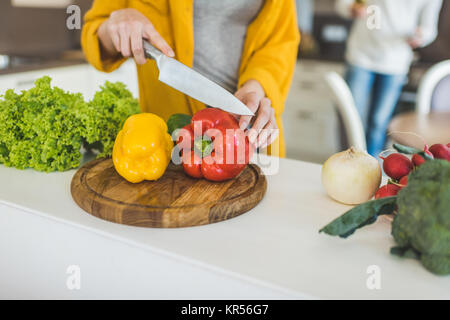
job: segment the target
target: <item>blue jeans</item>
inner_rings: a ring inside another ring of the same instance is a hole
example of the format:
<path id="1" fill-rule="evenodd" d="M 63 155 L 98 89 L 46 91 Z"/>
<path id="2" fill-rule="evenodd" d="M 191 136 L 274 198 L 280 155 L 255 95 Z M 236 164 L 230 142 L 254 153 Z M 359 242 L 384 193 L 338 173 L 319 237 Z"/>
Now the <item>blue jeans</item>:
<path id="1" fill-rule="evenodd" d="M 354 97 L 355 103 L 364 126 L 366 135 L 368 153 L 375 157 L 382 151 L 386 142 L 386 133 L 388 125 L 398 101 L 407 76 L 405 75 L 394 75 L 377 73 L 354 65 L 349 65 L 346 74 L 346 80 Z"/>

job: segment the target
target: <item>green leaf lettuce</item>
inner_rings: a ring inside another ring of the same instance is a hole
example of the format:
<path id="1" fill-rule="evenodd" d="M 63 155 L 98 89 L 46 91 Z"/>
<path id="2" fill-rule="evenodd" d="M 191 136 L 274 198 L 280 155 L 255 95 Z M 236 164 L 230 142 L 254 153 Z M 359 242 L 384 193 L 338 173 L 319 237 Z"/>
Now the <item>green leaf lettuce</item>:
<path id="1" fill-rule="evenodd" d="M 101 150 L 100 156 L 107 156 L 111 154 L 115 136 L 128 116 L 140 111 L 137 102 L 123 84 L 106 82 L 105 86 L 97 93 L 92 101 L 85 102 L 81 94 L 66 92 L 59 88 L 51 86 L 51 79 L 46 76 L 36 80 L 34 88 L 16 94 L 13 90 L 8 90 L 0 100 L 0 163 L 20 169 L 31 168 L 41 171 L 62 171 L 78 167 L 82 158 L 81 148 L 84 144 L 88 146 L 94 145 Z"/>

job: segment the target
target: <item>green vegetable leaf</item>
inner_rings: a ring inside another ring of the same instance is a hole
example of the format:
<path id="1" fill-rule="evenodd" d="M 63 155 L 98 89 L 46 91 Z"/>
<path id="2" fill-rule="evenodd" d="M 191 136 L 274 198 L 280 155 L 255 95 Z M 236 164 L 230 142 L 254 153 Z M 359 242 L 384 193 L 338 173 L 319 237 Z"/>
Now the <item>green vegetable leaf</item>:
<path id="1" fill-rule="evenodd" d="M 190 123 L 191 123 L 192 116 L 184 114 L 174 114 L 167 120 L 168 132 L 171 136 L 175 130 L 178 129 L 182 128 Z"/>
<path id="2" fill-rule="evenodd" d="M 115 137 L 124 122 L 131 114 L 139 112 L 139 105 L 122 83 L 111 84 L 108 81 L 90 102 L 85 102 L 81 94 L 66 92 L 59 88 L 51 86 L 51 79 L 46 76 L 36 80 L 34 88 L 19 93 L 9 90 L 0 99 L 0 163 L 20 169 L 31 168 L 41 171 L 62 171 L 78 167 L 82 158 L 81 148 L 83 144 L 98 147 L 101 152 L 100 156 L 107 156 L 111 154 Z"/>
<path id="3" fill-rule="evenodd" d="M 394 149 L 401 153 L 410 155 L 415 154 L 417 154 L 421 156 L 426 160 L 433 160 L 433 157 L 426 153 L 422 150 L 415 148 L 407 146 L 406 146 L 396 143 L 393 144 Z"/>
<path id="4" fill-rule="evenodd" d="M 346 238 L 353 234 L 358 229 L 375 222 L 380 215 L 392 214 L 396 207 L 396 197 L 388 197 L 370 201 L 355 207 L 333 221 L 319 231 L 332 236 L 338 236 L 342 238 Z"/>
<path id="5" fill-rule="evenodd" d="M 111 156 L 116 136 L 128 117 L 139 112 L 139 105 L 136 99 L 134 99 L 130 91 L 127 90 L 125 85 L 119 82 L 113 83 L 106 81 L 104 86 L 96 93 L 93 99 L 84 106 L 84 108 L 80 108 L 78 115 L 81 119 L 84 129 L 82 132 L 85 147 L 89 149 L 94 148 L 101 152 L 97 157 L 106 157 Z"/>
<path id="6" fill-rule="evenodd" d="M 419 153 L 418 151 L 418 155 L 422 156 L 426 161 L 433 160 L 434 160 L 434 158 L 425 152 L 424 151 L 420 151 Z"/>
<path id="7" fill-rule="evenodd" d="M 422 151 L 422 150 L 415 148 L 407 146 L 406 146 L 396 143 L 393 144 L 394 149 L 401 153 L 405 154 L 409 154 L 410 155 L 418 153 Z"/>

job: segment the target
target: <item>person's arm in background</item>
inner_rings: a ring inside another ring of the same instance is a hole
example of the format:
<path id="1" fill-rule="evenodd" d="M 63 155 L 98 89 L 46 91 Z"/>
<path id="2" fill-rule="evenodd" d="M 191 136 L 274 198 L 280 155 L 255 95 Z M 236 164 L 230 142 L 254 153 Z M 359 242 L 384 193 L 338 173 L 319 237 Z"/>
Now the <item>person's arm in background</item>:
<path id="1" fill-rule="evenodd" d="M 353 0 L 336 0 L 335 3 L 335 11 L 342 17 L 348 19 L 365 17 L 366 15 L 366 5 L 357 3 Z"/>
<path id="2" fill-rule="evenodd" d="M 431 0 L 427 1 L 422 10 L 420 16 L 418 20 L 418 26 L 415 35 L 411 37 L 408 41 L 409 45 L 414 49 L 421 47 L 424 47 L 432 43 L 436 38 L 438 34 L 438 30 L 439 16 L 442 5 L 442 0 Z"/>
<path id="3" fill-rule="evenodd" d="M 256 112 L 257 119 L 250 130 L 249 137 L 253 139 L 260 133 L 262 129 L 277 129 L 277 119 L 281 126 L 281 116 L 291 83 L 297 59 L 298 47 L 300 39 L 294 1 L 279 1 L 282 7 L 278 11 L 275 21 L 275 25 L 265 44 L 260 48 L 253 52 L 247 64 L 240 74 L 238 86 L 239 90 L 236 92 L 236 96 L 242 100 L 252 111 Z M 247 116 L 240 117 L 240 124 L 241 128 L 246 127 L 251 119 Z M 269 141 L 264 142 L 264 137 L 259 137 L 263 142 L 263 146 L 268 145 L 275 140 L 276 136 L 271 136 Z"/>
<path id="4" fill-rule="evenodd" d="M 152 23 L 141 13 L 135 9 L 127 8 L 127 0 L 95 0 L 91 8 L 85 16 L 85 22 L 82 32 L 82 47 L 87 60 L 96 68 L 101 71 L 110 72 L 117 68 L 129 57 L 134 57 L 138 64 L 143 64 L 146 62 L 143 49 L 142 39 L 145 38 L 167 55 L 173 56 L 174 54 L 171 48 L 155 29 Z"/>

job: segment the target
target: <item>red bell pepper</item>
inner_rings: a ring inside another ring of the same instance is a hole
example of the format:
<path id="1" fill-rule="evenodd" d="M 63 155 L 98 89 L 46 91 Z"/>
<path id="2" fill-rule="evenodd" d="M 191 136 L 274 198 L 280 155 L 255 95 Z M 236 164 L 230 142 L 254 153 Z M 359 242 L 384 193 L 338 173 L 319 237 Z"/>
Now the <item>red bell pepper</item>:
<path id="1" fill-rule="evenodd" d="M 222 181 L 231 179 L 240 174 L 249 162 L 254 150 L 254 146 L 249 141 L 244 131 L 239 128 L 238 121 L 230 114 L 217 108 L 206 108 L 196 113 L 193 117 L 190 124 L 186 125 L 180 133 L 177 145 L 181 152 L 181 160 L 185 173 L 194 178 L 205 178 L 212 181 Z"/>

